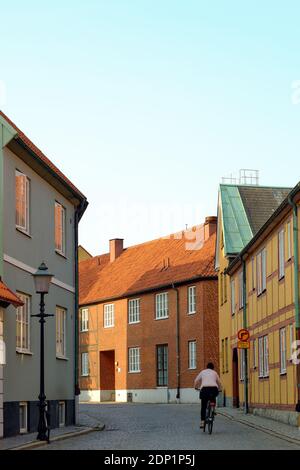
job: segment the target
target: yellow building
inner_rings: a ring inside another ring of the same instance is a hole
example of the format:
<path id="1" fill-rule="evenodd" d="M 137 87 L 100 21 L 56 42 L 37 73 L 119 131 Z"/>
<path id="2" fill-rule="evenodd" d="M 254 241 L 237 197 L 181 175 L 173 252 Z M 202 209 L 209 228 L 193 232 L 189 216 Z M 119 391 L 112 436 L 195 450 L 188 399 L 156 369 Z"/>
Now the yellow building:
<path id="1" fill-rule="evenodd" d="M 78 250 L 78 260 L 79 262 L 84 261 L 93 257 L 83 246 L 79 245 Z"/>
<path id="2" fill-rule="evenodd" d="M 219 304 L 220 358 L 221 379 L 224 387 L 224 395 L 223 399 L 225 406 L 240 406 L 255 413 L 275 418 L 293 424 L 298 424 L 300 407 L 299 366 L 292 359 L 294 340 L 299 339 L 299 236 L 298 227 L 300 192 L 300 183 L 293 189 L 235 185 L 221 185 L 219 193 L 217 246 L 216 251 L 216 266 L 219 278 Z M 243 328 L 249 329 L 250 335 L 250 350 L 238 349 L 238 331 Z"/>

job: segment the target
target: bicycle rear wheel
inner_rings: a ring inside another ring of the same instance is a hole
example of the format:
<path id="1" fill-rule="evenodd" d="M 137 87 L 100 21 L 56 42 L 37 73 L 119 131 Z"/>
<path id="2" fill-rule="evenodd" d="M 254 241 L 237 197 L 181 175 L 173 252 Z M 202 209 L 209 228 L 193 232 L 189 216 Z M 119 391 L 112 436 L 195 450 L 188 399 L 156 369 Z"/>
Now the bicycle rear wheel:
<path id="1" fill-rule="evenodd" d="M 214 417 L 214 409 L 211 408 L 210 411 L 210 415 L 208 421 L 208 430 L 209 434 L 211 434 L 213 429 Z"/>

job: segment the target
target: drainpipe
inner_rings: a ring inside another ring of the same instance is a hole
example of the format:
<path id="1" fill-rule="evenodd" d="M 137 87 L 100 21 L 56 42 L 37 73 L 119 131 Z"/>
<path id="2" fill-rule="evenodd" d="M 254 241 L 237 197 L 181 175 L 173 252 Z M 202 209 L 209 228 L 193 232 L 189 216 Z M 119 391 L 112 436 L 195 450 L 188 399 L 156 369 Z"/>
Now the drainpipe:
<path id="1" fill-rule="evenodd" d="M 298 209 L 297 204 L 293 201 L 293 197 L 290 195 L 288 198 L 288 202 L 293 210 L 293 234 L 294 256 L 294 287 L 295 297 L 294 301 L 295 305 L 295 316 L 296 336 L 296 340 L 300 342 L 300 326 L 299 303 L 299 255 L 298 232 Z M 297 378 L 297 396 L 296 411 L 300 413 L 300 363 L 296 364 Z"/>
<path id="2" fill-rule="evenodd" d="M 248 414 L 249 410 L 248 395 L 248 349 L 244 349 L 244 369 L 245 373 L 244 382 L 244 414 Z M 246 264 L 245 260 L 241 257 L 243 273 L 243 328 L 247 329 L 248 324 L 247 319 L 247 308 L 246 285 Z"/>
<path id="3" fill-rule="evenodd" d="M 74 324 L 75 357 L 74 360 L 74 384 L 75 406 L 75 422 L 77 422 L 77 401 L 76 397 L 80 396 L 79 377 L 79 277 L 78 272 L 79 268 L 78 255 L 78 232 L 79 222 L 88 204 L 87 200 L 83 200 L 80 204 L 75 210 L 74 223 L 74 233 L 75 255 L 74 265 L 75 271 L 75 292 L 74 309 L 75 307 L 74 316 L 75 319 Z"/>
<path id="4" fill-rule="evenodd" d="M 179 403 L 180 397 L 180 319 L 179 298 L 179 292 L 178 288 L 175 287 L 174 283 L 172 284 L 172 288 L 176 293 L 176 370 L 177 388 L 176 399 Z"/>

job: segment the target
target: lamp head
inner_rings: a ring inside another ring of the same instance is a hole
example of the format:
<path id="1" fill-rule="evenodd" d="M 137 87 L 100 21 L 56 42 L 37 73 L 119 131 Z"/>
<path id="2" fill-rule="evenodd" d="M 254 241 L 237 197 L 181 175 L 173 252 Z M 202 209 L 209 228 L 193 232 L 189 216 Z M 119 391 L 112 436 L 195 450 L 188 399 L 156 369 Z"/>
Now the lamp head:
<path id="1" fill-rule="evenodd" d="M 48 269 L 45 263 L 43 262 L 38 269 L 33 275 L 34 278 L 35 288 L 36 293 L 42 293 L 47 294 L 49 291 L 51 281 L 53 277 L 53 275 L 48 272 Z"/>

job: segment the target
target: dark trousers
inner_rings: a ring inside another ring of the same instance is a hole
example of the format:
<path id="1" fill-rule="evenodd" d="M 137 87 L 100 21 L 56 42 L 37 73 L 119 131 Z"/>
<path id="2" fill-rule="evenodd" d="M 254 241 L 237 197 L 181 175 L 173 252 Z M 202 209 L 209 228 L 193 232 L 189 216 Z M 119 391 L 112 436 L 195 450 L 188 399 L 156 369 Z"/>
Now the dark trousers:
<path id="1" fill-rule="evenodd" d="M 201 406 L 201 421 L 204 421 L 206 416 L 206 410 L 208 401 L 210 401 L 214 403 L 216 403 L 216 398 L 219 394 L 218 387 L 203 387 L 200 392 Z"/>

